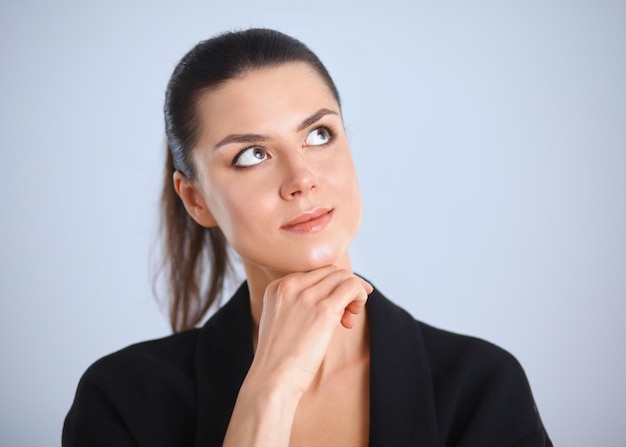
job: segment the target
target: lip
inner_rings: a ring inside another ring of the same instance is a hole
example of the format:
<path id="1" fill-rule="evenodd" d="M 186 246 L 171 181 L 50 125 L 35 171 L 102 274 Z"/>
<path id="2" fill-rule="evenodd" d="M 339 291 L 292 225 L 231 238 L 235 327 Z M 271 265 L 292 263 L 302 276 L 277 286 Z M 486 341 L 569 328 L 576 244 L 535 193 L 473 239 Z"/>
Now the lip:
<path id="1" fill-rule="evenodd" d="M 331 221 L 334 209 L 324 208 L 317 208 L 312 210 L 302 213 L 282 226 L 281 229 L 291 232 L 298 233 L 307 233 L 320 231 Z"/>

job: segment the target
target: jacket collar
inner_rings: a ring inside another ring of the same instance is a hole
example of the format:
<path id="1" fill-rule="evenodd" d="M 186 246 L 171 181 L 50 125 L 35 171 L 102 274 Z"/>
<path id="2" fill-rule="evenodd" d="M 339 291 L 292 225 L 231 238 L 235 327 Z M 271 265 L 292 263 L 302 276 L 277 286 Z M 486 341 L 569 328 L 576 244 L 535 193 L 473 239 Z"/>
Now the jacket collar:
<path id="1" fill-rule="evenodd" d="M 429 362 L 421 332 L 418 324 L 411 315 L 385 298 L 379 291 L 375 290 L 367 300 L 367 309 L 370 328 L 370 446 L 438 446 L 438 435 L 434 394 Z"/>
<path id="2" fill-rule="evenodd" d="M 434 397 L 426 351 L 418 324 L 409 314 L 389 301 L 376 290 L 368 297 L 367 308 L 371 341 L 370 382 L 370 445 L 379 447 L 386 446 L 436 446 L 438 441 Z M 241 386 L 253 359 L 252 326 L 248 287 L 245 281 L 228 302 L 201 329 L 196 350 L 197 409 L 196 434 L 196 446 L 221 446 Z"/>
<path id="3" fill-rule="evenodd" d="M 229 301 L 209 319 L 200 332 L 196 348 L 197 415 L 196 426 L 196 447 L 221 447 L 239 390 L 250 367 L 253 358 L 252 331 L 252 321 L 247 283 L 244 282 Z"/>

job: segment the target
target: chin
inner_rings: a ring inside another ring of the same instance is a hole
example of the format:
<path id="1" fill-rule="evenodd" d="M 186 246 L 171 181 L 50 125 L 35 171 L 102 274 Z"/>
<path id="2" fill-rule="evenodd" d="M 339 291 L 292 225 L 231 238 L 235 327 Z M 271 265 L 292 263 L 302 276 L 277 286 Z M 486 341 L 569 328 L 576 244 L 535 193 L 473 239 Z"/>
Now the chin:
<path id="1" fill-rule="evenodd" d="M 274 274 L 283 275 L 291 273 L 307 272 L 331 265 L 346 269 L 351 269 L 350 260 L 348 250 L 350 245 L 346 239 L 327 241 L 305 244 L 295 244 L 288 246 L 276 247 L 276 251 L 263 250 L 252 253 L 239 253 L 243 262 L 252 268 L 275 272 Z"/>
<path id="2" fill-rule="evenodd" d="M 299 271 L 303 272 L 310 271 L 330 265 L 335 265 L 341 268 L 349 268 L 349 258 L 347 255 L 347 247 L 343 250 L 339 250 L 335 247 L 327 245 L 323 245 L 314 247 L 306 253 L 301 253 L 306 256 L 295 256 L 289 270 L 294 272 Z"/>

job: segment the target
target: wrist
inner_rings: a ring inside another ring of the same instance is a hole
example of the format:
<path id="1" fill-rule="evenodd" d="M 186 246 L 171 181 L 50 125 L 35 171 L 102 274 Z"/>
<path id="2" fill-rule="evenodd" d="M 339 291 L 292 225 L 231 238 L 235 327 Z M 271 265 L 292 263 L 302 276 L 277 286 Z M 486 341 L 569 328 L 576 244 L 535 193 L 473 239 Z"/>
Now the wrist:
<path id="1" fill-rule="evenodd" d="M 265 408 L 269 407 L 278 409 L 289 410 L 293 408 L 294 412 L 304 391 L 297 381 L 289 374 L 277 374 L 269 375 L 257 370 L 253 365 L 249 371 L 247 376 L 242 385 L 239 395 L 244 397 L 250 402 Z"/>
<path id="2" fill-rule="evenodd" d="M 288 446 L 293 422 L 301 393 L 294 392 L 287 387 L 281 386 L 276 382 L 256 381 L 253 374 L 249 374 L 241 387 L 229 425 L 224 444 L 228 447 L 245 445 L 259 447 L 274 446 Z"/>

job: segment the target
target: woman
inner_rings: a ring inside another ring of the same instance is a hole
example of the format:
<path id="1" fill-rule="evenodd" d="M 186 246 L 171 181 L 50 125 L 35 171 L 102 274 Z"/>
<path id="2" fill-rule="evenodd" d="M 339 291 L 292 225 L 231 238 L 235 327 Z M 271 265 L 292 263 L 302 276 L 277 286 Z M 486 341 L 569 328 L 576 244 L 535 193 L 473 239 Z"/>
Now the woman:
<path id="1" fill-rule="evenodd" d="M 435 329 L 417 321 L 387 300 L 366 281 L 352 273 L 348 249 L 361 220 L 361 200 L 335 85 L 319 59 L 302 43 L 272 30 L 256 29 L 222 35 L 199 44 L 184 57 L 174 71 L 166 93 L 165 118 L 169 148 L 163 197 L 167 261 L 172 295 L 171 319 L 176 335 L 132 346 L 98 361 L 84 374 L 64 426 L 63 443 L 67 446 L 362 446 L 368 444 L 382 446 L 550 446 L 522 369 L 512 356 L 489 343 Z M 200 329 L 194 329 L 220 293 L 227 268 L 227 242 L 241 258 L 247 279 L 232 298 Z"/>

